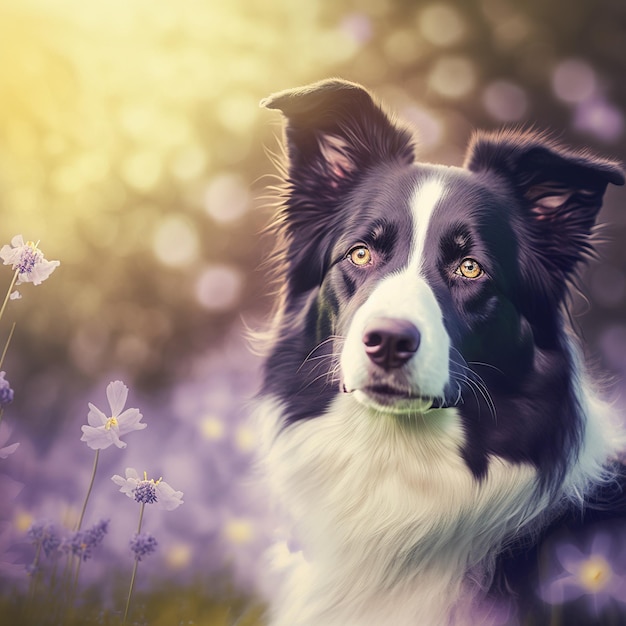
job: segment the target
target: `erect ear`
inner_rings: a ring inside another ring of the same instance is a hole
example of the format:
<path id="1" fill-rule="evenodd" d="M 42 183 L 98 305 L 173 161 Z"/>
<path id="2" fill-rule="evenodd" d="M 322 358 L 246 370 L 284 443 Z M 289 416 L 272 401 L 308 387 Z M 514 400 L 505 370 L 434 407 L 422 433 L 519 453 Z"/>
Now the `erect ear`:
<path id="1" fill-rule="evenodd" d="M 396 127 L 364 88 L 354 83 L 338 79 L 328 79 L 301 88 L 291 89 L 274 94 L 261 101 L 260 105 L 268 108 L 281 110 L 287 119 L 285 133 L 290 165 L 289 174 L 293 184 L 310 183 L 325 197 L 336 198 L 337 192 L 371 165 L 387 161 L 412 162 L 414 158 L 413 141 L 410 132 Z"/>
<path id="2" fill-rule="evenodd" d="M 479 133 L 471 141 L 464 166 L 473 172 L 494 172 L 507 178 L 522 204 L 523 220 L 530 238 L 531 252 L 520 250 L 522 264 L 522 269 L 533 283 L 543 288 L 545 296 L 553 301 L 561 298 L 578 262 L 592 253 L 591 235 L 608 183 L 619 185 L 624 184 L 624 174 L 618 163 L 586 153 L 567 150 L 540 133 L 505 131 L 491 134 Z M 538 259 L 543 270 L 533 274 L 532 266 Z"/>
<path id="3" fill-rule="evenodd" d="M 338 79 L 329 79 L 304 87 L 279 92 L 261 101 L 261 106 L 282 111 L 286 119 L 285 138 L 289 162 L 286 180 L 286 196 L 281 218 L 282 226 L 293 244 L 287 252 L 298 284 L 291 287 L 302 292 L 320 283 L 324 270 L 319 243 L 332 227 L 338 208 L 348 191 L 372 166 L 388 162 L 411 164 L 414 158 L 413 138 L 410 132 L 395 125 L 364 88 L 356 84 Z M 298 263 L 297 255 L 303 257 L 303 266 Z"/>

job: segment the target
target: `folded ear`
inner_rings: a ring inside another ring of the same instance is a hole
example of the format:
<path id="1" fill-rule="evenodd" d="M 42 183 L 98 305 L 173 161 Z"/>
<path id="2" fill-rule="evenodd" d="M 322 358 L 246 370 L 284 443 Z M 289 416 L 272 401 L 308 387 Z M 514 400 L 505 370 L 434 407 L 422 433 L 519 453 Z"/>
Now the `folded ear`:
<path id="1" fill-rule="evenodd" d="M 292 286 L 302 291 L 320 283 L 324 268 L 319 265 L 322 251 L 317 247 L 315 254 L 311 253 L 331 224 L 342 201 L 353 186 L 369 169 L 379 164 L 390 162 L 410 164 L 414 158 L 413 138 L 410 132 L 395 125 L 364 88 L 356 84 L 338 79 L 330 79 L 299 88 L 279 92 L 261 101 L 261 106 L 282 111 L 286 119 L 285 133 L 288 161 L 285 204 L 282 209 L 281 223 L 292 243 L 291 250 L 287 250 L 294 273 L 301 272 Z M 300 265 L 296 256 L 307 257 L 306 264 Z M 300 234 L 306 239 L 293 242 Z"/>
<path id="2" fill-rule="evenodd" d="M 506 131 L 492 134 L 478 133 L 471 141 L 464 166 L 474 172 L 495 173 L 507 179 L 522 206 L 522 221 L 529 238 L 529 247 L 519 251 L 523 267 L 528 280 L 543 288 L 545 297 L 553 301 L 561 298 L 578 262 L 592 254 L 591 234 L 608 184 L 623 185 L 624 175 L 619 163 L 594 156 L 587 152 L 577 152 L 566 149 L 539 133 Z M 535 265 L 539 261 L 540 269 Z"/>

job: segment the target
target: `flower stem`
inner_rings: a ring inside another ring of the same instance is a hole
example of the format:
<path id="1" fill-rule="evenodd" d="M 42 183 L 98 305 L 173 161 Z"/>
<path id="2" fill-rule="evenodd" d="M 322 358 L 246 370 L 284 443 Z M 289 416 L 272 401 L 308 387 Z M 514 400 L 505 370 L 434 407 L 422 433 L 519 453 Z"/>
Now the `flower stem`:
<path id="1" fill-rule="evenodd" d="M 17 323 L 13 322 L 9 335 L 5 344 L 5 345 L 4 349 L 0 358 L 0 370 L 1 370 L 7 351 L 13 335 L 16 324 Z"/>
<path id="2" fill-rule="evenodd" d="M 29 587 L 29 597 L 31 601 L 34 600 L 36 591 L 37 584 L 39 577 L 40 559 L 41 557 L 42 543 L 40 540 L 37 544 L 36 554 L 32 566 L 31 579 Z"/>
<path id="3" fill-rule="evenodd" d="M 18 268 L 14 273 L 13 277 L 5 297 L 1 308 L 0 309 L 0 318 L 1 320 L 3 315 L 9 299 L 14 286 L 17 280 L 19 272 Z"/>
<path id="4" fill-rule="evenodd" d="M 129 609 L 130 603 L 135 581 L 138 566 L 139 558 L 136 556 L 135 558 L 127 600 L 123 620 L 122 625 L 125 626 Z M 141 532 L 142 523 L 145 505 L 143 501 L 141 504 L 139 520 L 137 534 Z"/>
<path id="5" fill-rule="evenodd" d="M 99 457 L 100 450 L 98 449 L 96 452 L 93 465 L 92 473 L 88 489 L 85 500 L 83 504 L 82 510 L 75 531 L 77 532 L 80 530 L 85 513 L 87 505 L 93 486 L 95 478 Z"/>

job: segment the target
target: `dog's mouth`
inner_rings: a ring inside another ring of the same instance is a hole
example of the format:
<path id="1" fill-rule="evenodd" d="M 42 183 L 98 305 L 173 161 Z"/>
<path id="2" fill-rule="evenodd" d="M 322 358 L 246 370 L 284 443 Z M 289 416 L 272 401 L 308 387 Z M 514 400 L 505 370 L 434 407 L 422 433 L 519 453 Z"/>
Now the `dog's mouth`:
<path id="1" fill-rule="evenodd" d="M 377 383 L 364 386 L 362 389 L 347 390 L 344 386 L 344 391 L 349 393 L 353 391 L 358 399 L 366 404 L 395 412 L 398 411 L 412 411 L 425 412 L 429 410 L 444 408 L 449 406 L 443 398 L 417 394 L 408 389 L 384 383 Z"/>

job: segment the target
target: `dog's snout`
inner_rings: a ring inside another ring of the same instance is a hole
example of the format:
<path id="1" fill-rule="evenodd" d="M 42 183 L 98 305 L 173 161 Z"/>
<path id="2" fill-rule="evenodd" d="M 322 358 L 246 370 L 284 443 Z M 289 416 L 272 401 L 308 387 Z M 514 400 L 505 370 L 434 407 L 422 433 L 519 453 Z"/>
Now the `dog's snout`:
<path id="1" fill-rule="evenodd" d="M 379 317 L 371 321 L 366 327 L 363 334 L 363 341 L 366 353 L 373 363 L 387 370 L 402 367 L 417 351 L 420 344 L 421 336 L 417 327 L 409 321 L 400 319 Z"/>

